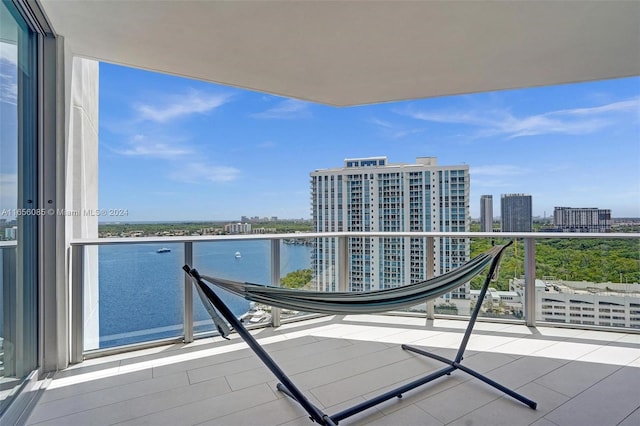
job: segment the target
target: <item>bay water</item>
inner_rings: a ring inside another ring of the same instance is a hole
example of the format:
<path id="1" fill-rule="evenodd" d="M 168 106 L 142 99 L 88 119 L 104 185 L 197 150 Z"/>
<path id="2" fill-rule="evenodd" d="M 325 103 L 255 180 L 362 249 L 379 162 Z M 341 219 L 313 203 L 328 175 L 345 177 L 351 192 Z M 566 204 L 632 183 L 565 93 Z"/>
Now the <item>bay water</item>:
<path id="1" fill-rule="evenodd" d="M 155 244 L 104 245 L 99 247 L 99 320 L 100 348 L 104 348 L 183 335 L 183 325 L 185 273 L 182 269 L 184 258 L 184 243 Z M 270 241 L 249 241 L 193 242 L 193 265 L 201 274 L 242 281 L 264 284 L 270 284 Z M 310 268 L 310 247 L 303 245 L 281 244 L 281 276 L 296 270 Z M 213 325 L 194 288 L 194 312 L 195 332 L 213 330 Z M 214 287 L 213 289 L 238 317 L 249 310 L 249 302 Z M 168 248 L 170 252 L 158 253 L 160 248 Z M 236 252 L 240 252 L 240 257 L 236 257 Z"/>

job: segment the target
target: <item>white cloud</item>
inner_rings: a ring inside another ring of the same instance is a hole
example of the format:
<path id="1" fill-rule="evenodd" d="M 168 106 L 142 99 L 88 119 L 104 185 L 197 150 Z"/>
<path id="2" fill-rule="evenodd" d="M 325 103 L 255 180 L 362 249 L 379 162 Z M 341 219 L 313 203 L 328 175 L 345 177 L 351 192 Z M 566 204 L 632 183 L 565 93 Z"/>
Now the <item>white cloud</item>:
<path id="1" fill-rule="evenodd" d="M 2 102 L 13 105 L 17 105 L 17 93 L 18 91 L 17 80 L 16 75 L 6 74 L 0 71 L 0 100 Z M 3 68 L 0 64 L 0 70 Z"/>
<path id="2" fill-rule="evenodd" d="M 423 131 L 423 129 L 417 128 L 408 128 L 405 126 L 389 122 L 389 121 L 376 118 L 372 118 L 368 120 L 368 122 L 380 128 L 382 134 L 386 137 L 392 139 L 401 139 L 407 136 L 414 134 L 419 133 Z"/>
<path id="3" fill-rule="evenodd" d="M 17 50 L 17 45 L 14 43 L 0 42 L 0 60 L 6 61 L 10 63 L 14 66 L 16 66 L 18 61 Z"/>
<path id="4" fill-rule="evenodd" d="M 221 106 L 229 101 L 230 96 L 222 94 L 205 94 L 192 90 L 185 95 L 176 95 L 172 96 L 161 105 L 153 105 L 141 103 L 134 105 L 134 109 L 138 112 L 140 120 L 148 120 L 161 123 L 168 121 L 172 119 L 193 114 L 203 114 Z"/>
<path id="5" fill-rule="evenodd" d="M 171 173 L 169 177 L 174 180 L 187 183 L 212 183 L 229 182 L 237 179 L 241 171 L 233 167 L 225 166 L 218 166 L 209 164 L 194 162 L 181 165 L 180 170 L 177 170 Z"/>
<path id="6" fill-rule="evenodd" d="M 275 106 L 260 113 L 251 114 L 251 117 L 262 119 L 290 119 L 311 117 L 311 113 L 309 109 L 309 103 L 303 101 L 292 99 L 289 99 L 282 101 Z"/>
<path id="7" fill-rule="evenodd" d="M 488 179 L 481 178 L 477 179 L 472 177 L 472 185 L 476 188 L 507 188 L 514 187 L 514 184 L 512 180 Z"/>
<path id="8" fill-rule="evenodd" d="M 525 167 L 513 165 L 499 164 L 494 165 L 489 165 L 473 167 L 470 167 L 470 174 L 472 182 L 472 186 L 478 188 L 508 188 L 514 186 L 514 176 L 521 176 L 531 173 L 531 170 Z"/>
<path id="9" fill-rule="evenodd" d="M 0 208 L 15 208 L 17 205 L 17 174 L 0 173 Z"/>
<path id="10" fill-rule="evenodd" d="M 375 117 L 368 120 L 370 123 L 380 127 L 387 128 L 393 128 L 393 125 L 389 122 L 388 121 L 377 118 L 376 119 Z"/>
<path id="11" fill-rule="evenodd" d="M 8 104 L 17 105 L 17 93 L 18 89 L 17 84 L 17 49 L 15 44 L 0 42 L 0 101 Z"/>
<path id="12" fill-rule="evenodd" d="M 272 141 L 266 141 L 259 144 L 258 145 L 259 148 L 268 149 L 270 149 L 276 147 L 276 143 Z"/>
<path id="13" fill-rule="evenodd" d="M 582 115 L 594 115 L 612 112 L 635 112 L 640 115 L 640 98 L 636 98 L 623 101 L 615 102 L 596 107 L 584 108 L 579 108 L 557 111 L 550 114 Z"/>
<path id="14" fill-rule="evenodd" d="M 621 115 L 631 113 L 638 117 L 640 110 L 640 98 L 635 98 L 594 107 L 578 108 L 554 111 L 522 117 L 516 117 L 508 110 L 458 111 L 421 111 L 409 110 L 401 113 L 418 120 L 449 124 L 459 124 L 473 126 L 480 128 L 475 137 L 504 136 L 509 139 L 519 137 L 546 134 L 556 134 L 577 135 L 593 133 L 606 127 L 612 126 L 621 120 Z"/>
<path id="15" fill-rule="evenodd" d="M 127 148 L 114 150 L 117 154 L 128 156 L 140 156 L 160 158 L 172 158 L 184 155 L 191 154 L 192 150 L 188 148 L 176 146 L 175 143 L 171 144 L 154 140 L 150 140 L 144 135 L 139 134 L 132 137 L 129 142 Z"/>
<path id="16" fill-rule="evenodd" d="M 470 167 L 470 175 L 475 176 L 508 176 L 521 175 L 529 173 L 531 171 L 528 169 L 520 166 L 512 165 L 486 165 L 484 166 Z"/>

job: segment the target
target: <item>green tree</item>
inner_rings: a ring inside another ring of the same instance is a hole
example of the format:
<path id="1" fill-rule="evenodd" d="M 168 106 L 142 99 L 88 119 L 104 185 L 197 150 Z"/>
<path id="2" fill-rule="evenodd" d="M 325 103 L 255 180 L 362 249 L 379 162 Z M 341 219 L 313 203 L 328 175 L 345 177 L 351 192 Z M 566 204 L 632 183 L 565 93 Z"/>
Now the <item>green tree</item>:
<path id="1" fill-rule="evenodd" d="M 281 287 L 298 289 L 296 288 L 302 288 L 306 286 L 311 282 L 312 276 L 312 269 L 303 269 L 294 271 L 281 278 L 280 283 Z"/>

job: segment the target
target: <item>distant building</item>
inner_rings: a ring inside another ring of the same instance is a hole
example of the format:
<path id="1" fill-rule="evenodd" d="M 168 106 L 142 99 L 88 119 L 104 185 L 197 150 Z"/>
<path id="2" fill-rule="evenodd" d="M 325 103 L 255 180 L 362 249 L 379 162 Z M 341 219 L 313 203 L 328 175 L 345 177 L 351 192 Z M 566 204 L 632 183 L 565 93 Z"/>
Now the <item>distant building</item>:
<path id="1" fill-rule="evenodd" d="M 536 293 L 536 319 L 540 321 L 588 325 L 632 328 L 640 330 L 640 284 L 636 283 L 627 284 L 617 283 L 595 283 L 583 281 L 562 281 L 551 278 L 542 280 L 536 279 L 535 283 Z M 519 294 L 524 304 L 524 279 L 512 279 L 510 283 L 510 290 Z"/>
<path id="2" fill-rule="evenodd" d="M 386 157 L 345 159 L 343 167 L 318 170 L 311 173 L 312 218 L 315 232 L 438 231 L 464 232 L 469 230 L 469 169 L 468 165 L 439 166 L 435 157 L 419 157 L 415 164 L 405 163 L 389 164 Z M 432 247 L 428 247 L 428 238 L 348 237 L 348 276 L 349 290 L 359 291 L 394 287 L 426 279 L 429 261 L 426 254 L 433 248 L 436 258 L 433 267 L 436 276 L 462 265 L 469 259 L 470 249 L 468 238 L 434 238 Z M 338 241 L 333 238 L 318 238 L 312 254 L 312 265 L 316 287 L 322 291 L 338 291 Z M 465 299 L 469 289 L 467 284 L 450 294 L 452 298 Z"/>
<path id="3" fill-rule="evenodd" d="M 480 201 L 480 228 L 481 232 L 493 232 L 493 200 L 492 195 L 482 195 Z"/>
<path id="4" fill-rule="evenodd" d="M 598 232 L 611 232 L 611 212 L 609 209 L 587 208 L 555 207 L 554 210 L 553 223 L 555 230 L 562 232 L 583 232 L 587 233 Z"/>
<path id="5" fill-rule="evenodd" d="M 533 224 L 532 211 L 532 199 L 531 195 L 519 194 L 501 194 L 501 232 L 531 232 Z"/>
<path id="6" fill-rule="evenodd" d="M 252 225 L 249 223 L 233 223 L 231 224 L 226 224 L 224 228 L 226 233 L 231 234 L 248 234 L 252 233 Z"/>
<path id="7" fill-rule="evenodd" d="M 14 227 L 6 228 L 5 231 L 5 240 L 16 240 L 17 238 L 17 226 L 12 226 Z"/>
<path id="8" fill-rule="evenodd" d="M 582 281 L 565 281 L 547 277 L 543 279 L 535 279 L 536 321 L 640 329 L 640 284 L 636 283 L 627 284 L 615 283 L 597 283 Z M 486 294 L 482 310 L 483 314 L 491 309 L 500 313 L 496 316 L 522 318 L 525 301 L 525 280 L 521 278 L 509 279 L 509 291 L 500 291 L 490 287 Z M 472 303 L 478 303 L 480 290 L 470 290 L 470 299 Z M 459 305 L 459 311 L 464 312 L 465 306 Z M 451 301 L 458 306 L 462 301 Z"/>

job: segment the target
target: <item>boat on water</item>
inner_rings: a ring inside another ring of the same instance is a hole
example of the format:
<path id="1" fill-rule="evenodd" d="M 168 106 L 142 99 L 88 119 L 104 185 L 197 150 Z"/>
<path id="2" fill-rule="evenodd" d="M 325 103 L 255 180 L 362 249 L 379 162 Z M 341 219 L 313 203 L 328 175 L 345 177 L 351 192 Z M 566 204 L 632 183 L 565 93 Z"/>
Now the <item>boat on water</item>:
<path id="1" fill-rule="evenodd" d="M 272 317 L 270 313 L 263 310 L 259 309 L 252 308 L 244 314 L 239 317 L 239 321 L 251 324 L 265 323 L 271 321 Z"/>
<path id="2" fill-rule="evenodd" d="M 235 251 L 235 258 L 241 258 L 241 254 L 238 250 L 236 253 Z"/>
<path id="3" fill-rule="evenodd" d="M 161 248 L 156 251 L 158 253 L 167 253 L 172 251 L 168 248 Z"/>

